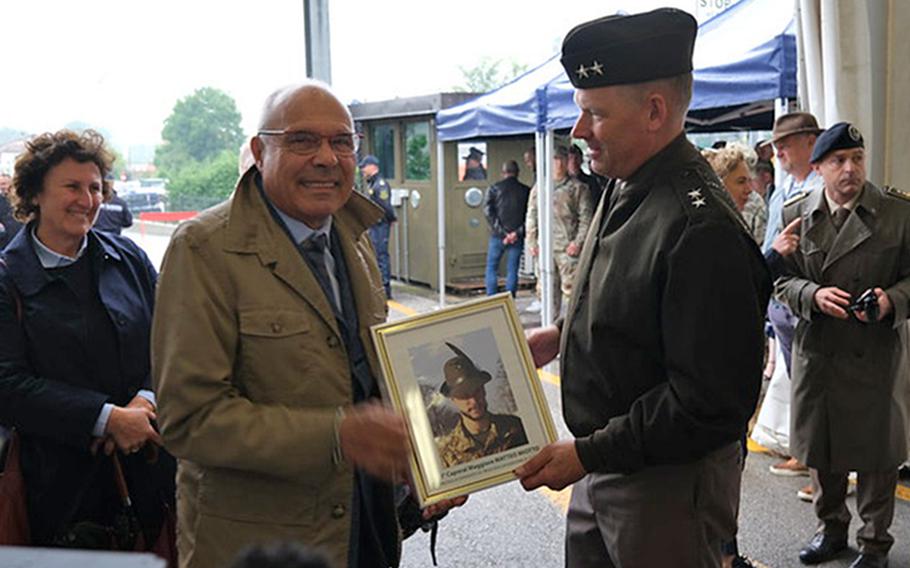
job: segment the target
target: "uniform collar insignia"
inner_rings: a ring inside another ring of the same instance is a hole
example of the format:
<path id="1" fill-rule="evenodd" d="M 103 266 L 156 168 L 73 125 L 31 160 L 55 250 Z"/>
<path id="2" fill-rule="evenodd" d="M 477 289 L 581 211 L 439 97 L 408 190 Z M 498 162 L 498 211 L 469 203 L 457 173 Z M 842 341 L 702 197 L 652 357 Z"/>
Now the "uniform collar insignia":
<path id="1" fill-rule="evenodd" d="M 697 188 L 687 193 L 692 200 L 692 205 L 697 208 L 705 206 L 706 202 L 704 198 L 701 193 L 701 188 Z"/>

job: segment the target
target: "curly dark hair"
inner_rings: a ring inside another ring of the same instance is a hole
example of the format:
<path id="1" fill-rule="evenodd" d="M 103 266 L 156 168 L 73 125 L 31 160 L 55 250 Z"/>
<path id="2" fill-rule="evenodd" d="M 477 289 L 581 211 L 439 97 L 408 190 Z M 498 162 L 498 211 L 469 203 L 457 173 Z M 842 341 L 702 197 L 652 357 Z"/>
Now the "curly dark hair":
<path id="1" fill-rule="evenodd" d="M 106 178 L 111 169 L 114 158 L 113 154 L 105 147 L 103 135 L 91 129 L 84 130 L 81 134 L 65 129 L 52 133 L 48 132 L 37 136 L 28 142 L 25 150 L 16 160 L 10 198 L 16 218 L 23 222 L 39 217 L 41 213 L 34 199 L 43 191 L 43 184 L 45 177 L 50 170 L 68 158 L 80 163 L 92 162 L 99 168 L 102 179 Z M 106 180 L 103 184 L 103 195 L 106 200 L 112 188 Z"/>

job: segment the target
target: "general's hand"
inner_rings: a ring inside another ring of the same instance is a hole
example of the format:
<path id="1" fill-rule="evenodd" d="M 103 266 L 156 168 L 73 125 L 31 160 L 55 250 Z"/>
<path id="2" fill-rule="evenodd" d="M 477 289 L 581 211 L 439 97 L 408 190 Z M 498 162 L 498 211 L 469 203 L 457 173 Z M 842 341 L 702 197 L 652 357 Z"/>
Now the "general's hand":
<path id="1" fill-rule="evenodd" d="M 153 427 L 152 423 L 156 418 L 156 414 L 147 408 L 125 407 L 119 407 L 115 406 L 110 415 L 105 433 L 113 442 L 117 449 L 125 453 L 135 453 L 149 441 L 161 447 L 163 442 L 160 436 Z M 105 444 L 105 452 L 109 454 L 114 449 L 110 444 Z"/>
<path id="2" fill-rule="evenodd" d="M 572 257 L 576 257 L 580 254 L 581 250 L 581 246 L 577 244 L 577 243 L 573 241 L 568 244 L 566 248 L 566 254 Z"/>
<path id="3" fill-rule="evenodd" d="M 515 474 L 519 477 L 522 485 L 528 492 L 543 485 L 555 490 L 561 490 L 582 478 L 586 473 L 578 457 L 574 440 L 560 440 L 543 448 L 536 456 L 515 470 Z"/>
<path id="4" fill-rule="evenodd" d="M 539 247 L 529 247 L 529 251 L 531 255 L 535 257 L 539 256 Z"/>
<path id="5" fill-rule="evenodd" d="M 845 308 L 850 305 L 850 294 L 847 292 L 837 287 L 824 287 L 818 289 L 813 297 L 816 305 L 822 313 L 840 319 L 848 319 L 848 315 Z"/>
<path id="6" fill-rule="evenodd" d="M 889 315 L 893 310 L 893 305 L 888 295 L 880 288 L 874 288 L 874 292 L 877 298 L 879 307 L 879 316 L 877 321 L 880 321 Z M 869 323 L 868 317 L 864 311 L 860 312 L 856 312 L 856 318 L 865 323 Z"/>
<path id="7" fill-rule="evenodd" d="M 542 367 L 554 359 L 559 351 L 560 333 L 559 328 L 555 325 L 550 325 L 545 327 L 535 328 L 527 332 L 527 339 L 534 363 L 537 368 Z"/>
<path id="8" fill-rule="evenodd" d="M 439 515 L 446 513 L 453 508 L 462 506 L 467 500 L 469 496 L 463 496 L 450 499 L 446 499 L 437 503 L 428 506 L 422 511 L 422 515 L 425 520 L 428 520 Z"/>
<path id="9" fill-rule="evenodd" d="M 407 430 L 402 418 L 375 401 L 356 405 L 348 410 L 339 428 L 339 436 L 342 453 L 345 459 L 355 466 L 377 477 L 392 482 L 399 481 L 408 475 L 408 457 Z"/>
<path id="10" fill-rule="evenodd" d="M 778 252 L 781 256 L 786 257 L 793 253 L 798 247 L 800 239 L 799 229 L 802 218 L 798 217 L 785 227 L 775 239 L 772 245 L 772 249 Z"/>

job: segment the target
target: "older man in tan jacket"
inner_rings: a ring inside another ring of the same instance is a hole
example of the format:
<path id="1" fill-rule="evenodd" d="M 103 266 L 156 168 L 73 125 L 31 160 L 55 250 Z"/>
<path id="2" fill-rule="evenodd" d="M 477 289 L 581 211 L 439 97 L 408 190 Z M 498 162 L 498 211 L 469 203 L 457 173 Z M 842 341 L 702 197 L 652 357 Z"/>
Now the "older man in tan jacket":
<path id="1" fill-rule="evenodd" d="M 398 565 L 400 541 L 390 481 L 407 473 L 406 431 L 402 419 L 377 404 L 377 361 L 368 328 L 385 320 L 387 307 L 367 228 L 381 218 L 382 210 L 352 191 L 358 142 L 349 112 L 323 84 L 310 83 L 280 90 L 269 97 L 251 147 L 255 165 L 242 176 L 232 198 L 179 227 L 166 254 L 160 279 L 153 333 L 153 370 L 158 393 L 160 427 L 167 446 L 180 460 L 178 476 L 179 555 L 181 568 L 225 567 L 240 548 L 253 543 L 288 540 L 324 549 L 338 566 L 388 567 Z"/>

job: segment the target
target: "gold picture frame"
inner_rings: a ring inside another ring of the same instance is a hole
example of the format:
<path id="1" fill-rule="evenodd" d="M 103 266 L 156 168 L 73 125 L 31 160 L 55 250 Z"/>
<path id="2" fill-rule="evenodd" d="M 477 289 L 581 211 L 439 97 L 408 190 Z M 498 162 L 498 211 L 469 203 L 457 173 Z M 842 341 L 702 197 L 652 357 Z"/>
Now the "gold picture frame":
<path id="1" fill-rule="evenodd" d="M 511 295 L 505 293 L 376 326 L 371 329 L 383 373 L 383 397 L 406 419 L 411 445 L 410 465 L 417 499 L 423 507 L 445 499 L 469 494 L 515 479 L 513 470 L 556 439 L 556 430 Z"/>

